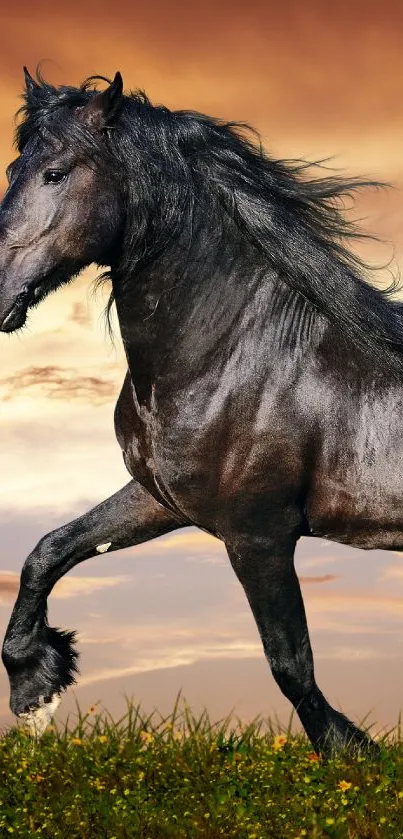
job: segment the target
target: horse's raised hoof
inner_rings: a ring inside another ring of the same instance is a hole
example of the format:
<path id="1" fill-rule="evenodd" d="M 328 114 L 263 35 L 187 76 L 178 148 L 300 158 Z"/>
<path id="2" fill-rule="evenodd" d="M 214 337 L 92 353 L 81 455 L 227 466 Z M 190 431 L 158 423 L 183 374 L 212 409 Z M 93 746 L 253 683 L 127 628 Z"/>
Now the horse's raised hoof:
<path id="1" fill-rule="evenodd" d="M 25 711 L 18 714 L 17 719 L 22 721 L 24 727 L 32 738 L 39 739 L 47 728 L 51 720 L 61 701 L 60 693 L 55 693 L 47 697 L 40 696 L 37 703 L 28 707 Z"/>
<path id="2" fill-rule="evenodd" d="M 10 709 L 34 738 L 38 738 L 42 735 L 60 703 L 62 693 L 75 681 L 74 674 L 77 670 L 76 662 L 78 655 L 73 646 L 74 633 L 57 630 L 44 624 L 36 634 L 31 636 L 29 646 L 18 656 L 15 651 L 15 639 L 11 638 L 5 640 L 3 648 L 3 660 L 8 672 L 11 690 L 10 699 Z"/>

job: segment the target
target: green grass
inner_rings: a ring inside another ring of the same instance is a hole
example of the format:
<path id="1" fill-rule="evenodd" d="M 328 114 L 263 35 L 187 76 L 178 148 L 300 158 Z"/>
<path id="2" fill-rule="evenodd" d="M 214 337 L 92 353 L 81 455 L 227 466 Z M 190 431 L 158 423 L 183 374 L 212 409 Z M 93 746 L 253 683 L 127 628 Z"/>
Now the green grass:
<path id="1" fill-rule="evenodd" d="M 147 717 L 130 702 L 124 717 L 115 723 L 105 711 L 78 712 L 75 721 L 47 732 L 39 742 L 32 741 L 20 728 L 10 729 L 0 740 L 0 836 L 27 839 L 38 836 L 53 839 L 189 839 L 193 837 L 243 839 L 299 839 L 303 837 L 348 837 L 352 839 L 403 839 L 403 743 L 399 718 L 397 734 L 384 735 L 379 762 L 362 757 L 319 760 L 305 736 L 291 734 L 292 718 L 287 729 L 257 720 L 246 726 L 228 719 L 212 725 L 206 712 L 196 718 L 179 696 L 170 718 L 162 718 L 158 711 Z"/>

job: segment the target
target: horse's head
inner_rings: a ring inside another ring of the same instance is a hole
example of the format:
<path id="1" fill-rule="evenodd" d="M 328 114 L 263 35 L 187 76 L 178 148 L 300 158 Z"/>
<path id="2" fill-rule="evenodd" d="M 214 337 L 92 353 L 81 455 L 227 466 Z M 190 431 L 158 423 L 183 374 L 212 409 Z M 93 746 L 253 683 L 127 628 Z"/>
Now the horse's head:
<path id="1" fill-rule="evenodd" d="M 51 291 L 68 281 L 84 267 L 93 262 L 104 265 L 109 263 L 120 225 L 121 203 L 116 175 L 108 162 L 104 141 L 105 131 L 110 129 L 123 101 L 121 75 L 117 73 L 113 82 L 102 93 L 85 88 L 54 88 L 43 83 L 37 84 L 26 70 L 25 118 L 17 130 L 18 157 L 7 169 L 9 185 L 0 208 L 0 331 L 11 332 L 24 324 L 29 307 L 38 303 Z"/>

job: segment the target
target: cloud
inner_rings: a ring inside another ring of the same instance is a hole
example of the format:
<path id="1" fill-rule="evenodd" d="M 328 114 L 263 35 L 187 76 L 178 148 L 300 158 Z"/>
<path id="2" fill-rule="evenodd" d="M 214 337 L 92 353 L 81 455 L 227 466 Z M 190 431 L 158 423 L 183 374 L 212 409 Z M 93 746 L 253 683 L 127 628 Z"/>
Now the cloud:
<path id="1" fill-rule="evenodd" d="M 218 565 L 229 565 L 229 560 L 226 553 L 224 543 L 219 539 L 200 530 L 187 528 L 142 544 L 141 549 L 141 555 L 155 557 L 162 554 L 173 558 L 180 557 L 187 562 L 197 562 Z M 135 546 L 126 550 L 126 555 L 135 558 L 139 555 L 139 546 Z"/>
<path id="2" fill-rule="evenodd" d="M 320 610 L 344 610 L 349 609 L 352 613 L 358 610 L 377 609 L 388 610 L 388 612 L 397 611 L 401 612 L 403 609 L 403 596 L 389 594 L 371 589 L 367 590 L 355 591 L 341 590 L 334 592 L 326 590 L 320 592 L 313 590 L 309 593 L 309 598 L 315 601 L 315 609 Z"/>
<path id="3" fill-rule="evenodd" d="M 54 365 L 28 367 L 18 371 L 7 377 L 0 379 L 0 390 L 3 389 L 2 400 L 9 401 L 22 394 L 26 396 L 30 391 L 34 397 L 37 392 L 48 398 L 66 400 L 78 399 L 95 404 L 102 404 L 110 401 L 117 396 L 117 387 L 115 381 L 95 375 L 84 375 L 73 368 L 63 367 Z"/>
<path id="4" fill-rule="evenodd" d="M 380 580 L 403 580 L 403 569 L 402 556 L 400 553 L 401 561 L 401 565 L 391 565 L 386 567 L 383 571 L 381 575 Z"/>
<path id="5" fill-rule="evenodd" d="M 2 481 L 0 485 L 0 508 L 9 509 L 19 513 L 34 511 L 38 516 L 40 510 L 53 511 L 54 515 L 68 515 L 72 507 L 79 514 L 111 495 L 128 482 L 129 478 L 113 428 L 113 403 L 100 404 L 95 412 L 91 404 L 77 399 L 74 404 L 57 400 L 40 400 L 41 415 L 35 400 L 22 400 L 2 404 L 3 415 L 8 405 L 13 407 L 13 413 L 6 421 L 2 418 L 2 430 L 1 449 Z M 35 408 L 36 414 L 29 410 L 31 403 Z"/>
<path id="6" fill-rule="evenodd" d="M 150 627 L 139 627 L 133 631 L 128 627 L 125 637 L 115 634 L 105 639 L 101 636 L 82 638 L 83 647 L 87 644 L 103 645 L 107 643 L 112 644 L 116 661 L 114 665 L 106 667 L 99 662 L 94 663 L 92 668 L 80 678 L 80 687 L 100 681 L 123 678 L 142 673 L 192 665 L 197 662 L 224 659 L 264 659 L 262 643 L 256 633 L 250 639 L 245 637 L 234 637 L 218 630 L 215 636 L 209 639 L 203 628 L 186 633 L 175 632 L 168 627 L 161 627 L 150 634 Z M 374 647 L 362 647 L 334 644 L 328 648 L 315 652 L 315 659 L 348 661 L 369 660 L 399 657 L 398 650 L 390 647 L 386 650 Z M 179 635 L 189 635 L 187 644 Z M 140 652 L 132 654 L 136 647 Z M 83 649 L 83 660 L 87 657 Z"/>
<path id="7" fill-rule="evenodd" d="M 310 568 L 322 567 L 325 564 L 333 563 L 337 561 L 340 557 L 341 552 L 337 553 L 337 549 L 331 553 L 327 554 L 321 554 L 314 556 L 304 556 L 300 559 L 298 556 L 299 561 L 303 567 L 304 570 Z M 306 550 L 310 550 L 310 546 Z M 328 546 L 330 548 L 330 542 Z"/>
<path id="8" fill-rule="evenodd" d="M 314 656 L 317 659 L 321 659 L 347 661 L 364 661 L 382 658 L 394 658 L 399 656 L 399 653 L 397 649 L 394 650 L 389 648 L 387 651 L 369 647 L 361 647 L 337 646 Z"/>
<path id="9" fill-rule="evenodd" d="M 77 324 L 80 326 L 88 326 L 91 322 L 91 317 L 87 307 L 83 301 L 77 301 L 73 303 L 71 312 L 68 319 L 73 323 Z"/>
<path id="10" fill-rule="evenodd" d="M 51 597 L 58 599 L 64 599 L 91 594 L 96 591 L 107 589 L 122 585 L 130 581 L 133 582 L 132 578 L 124 575 L 113 577 L 89 577 L 67 576 L 61 579 L 56 585 L 52 592 Z M 14 572 L 10 571 L 0 572 L 0 605 L 7 605 L 15 600 L 19 588 L 20 576 Z"/>
<path id="11" fill-rule="evenodd" d="M 211 660 L 223 658 L 257 658 L 263 656 L 262 645 L 260 641 L 255 642 L 236 639 L 224 641 L 217 640 L 208 645 L 201 638 L 198 643 L 186 645 L 177 648 L 160 645 L 147 656 L 140 656 L 131 663 L 121 666 L 104 667 L 98 668 L 80 678 L 80 687 L 100 681 L 120 678 L 156 670 L 190 665 L 198 661 Z M 166 630 L 163 635 L 166 637 Z"/>
<path id="12" fill-rule="evenodd" d="M 329 582 L 338 579 L 340 575 L 328 574 L 318 576 L 299 576 L 299 581 L 304 584 L 309 583 L 320 583 Z"/>

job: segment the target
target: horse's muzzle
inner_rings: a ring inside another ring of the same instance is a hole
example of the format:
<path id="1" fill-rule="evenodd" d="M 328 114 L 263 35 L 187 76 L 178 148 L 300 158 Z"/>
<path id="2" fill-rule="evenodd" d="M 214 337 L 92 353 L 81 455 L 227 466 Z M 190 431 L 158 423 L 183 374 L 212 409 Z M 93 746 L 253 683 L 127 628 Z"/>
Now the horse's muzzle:
<path id="1" fill-rule="evenodd" d="M 2 318 L 0 314 L 0 332 L 10 333 L 23 326 L 26 320 L 29 303 L 29 297 L 28 288 L 24 287 L 20 293 L 19 292 L 11 307 Z"/>

